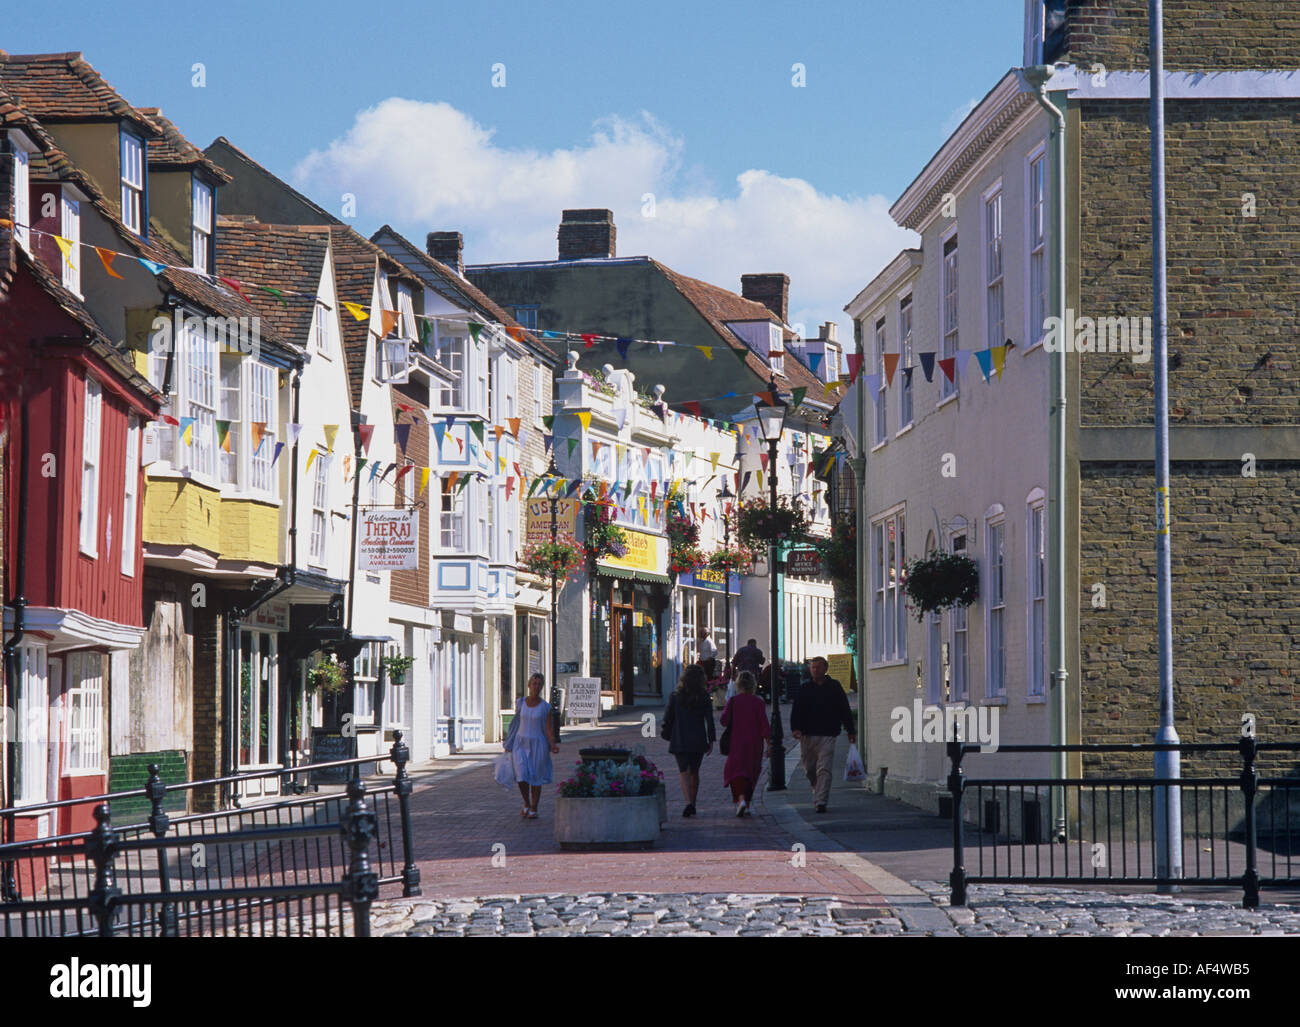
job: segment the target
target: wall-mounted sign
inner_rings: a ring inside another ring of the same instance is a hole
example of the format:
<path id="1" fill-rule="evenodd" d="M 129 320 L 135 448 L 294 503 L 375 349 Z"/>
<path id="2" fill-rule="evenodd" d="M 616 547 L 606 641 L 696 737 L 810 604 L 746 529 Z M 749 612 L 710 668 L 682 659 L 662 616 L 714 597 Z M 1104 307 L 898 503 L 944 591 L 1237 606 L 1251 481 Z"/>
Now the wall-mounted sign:
<path id="1" fill-rule="evenodd" d="M 699 568 L 689 574 L 679 575 L 678 582 L 682 585 L 723 593 L 727 591 L 723 572 L 707 568 Z M 729 589 L 731 596 L 738 597 L 741 593 L 741 586 L 742 578 L 732 571 L 729 575 Z"/>
<path id="2" fill-rule="evenodd" d="M 610 569 L 638 570 L 661 574 L 666 573 L 668 544 L 665 537 L 625 528 L 627 539 L 627 554 L 622 557 L 606 556 L 599 561 L 599 566 Z"/>
<path id="3" fill-rule="evenodd" d="M 786 573 L 792 576 L 801 577 L 819 577 L 823 574 L 821 554 L 816 550 L 812 549 L 796 549 L 788 553 L 786 557 Z"/>
<path id="4" fill-rule="evenodd" d="M 288 601 L 272 600 L 256 608 L 244 621 L 245 626 L 266 630 L 285 631 L 289 630 L 289 621 L 290 613 Z"/>
<path id="5" fill-rule="evenodd" d="M 543 497 L 529 499 L 527 503 L 527 514 L 525 544 L 549 542 L 551 537 L 551 500 Z M 578 500 L 570 499 L 555 499 L 557 535 L 575 535 Z"/>
<path id="6" fill-rule="evenodd" d="M 403 510 L 368 510 L 362 512 L 357 543 L 360 568 L 364 570 L 409 570 L 418 567 L 419 529 L 416 509 Z"/>

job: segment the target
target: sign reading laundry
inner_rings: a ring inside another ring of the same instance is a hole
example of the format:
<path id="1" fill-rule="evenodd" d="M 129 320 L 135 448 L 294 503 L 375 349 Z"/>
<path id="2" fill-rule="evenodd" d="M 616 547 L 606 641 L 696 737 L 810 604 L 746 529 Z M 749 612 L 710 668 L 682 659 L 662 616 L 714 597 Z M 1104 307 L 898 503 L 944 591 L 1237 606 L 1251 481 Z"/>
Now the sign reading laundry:
<path id="1" fill-rule="evenodd" d="M 367 570 L 413 570 L 418 566 L 419 530 L 416 510 L 378 510 L 364 511 L 361 516 L 360 533 L 357 542 L 361 568 Z"/>

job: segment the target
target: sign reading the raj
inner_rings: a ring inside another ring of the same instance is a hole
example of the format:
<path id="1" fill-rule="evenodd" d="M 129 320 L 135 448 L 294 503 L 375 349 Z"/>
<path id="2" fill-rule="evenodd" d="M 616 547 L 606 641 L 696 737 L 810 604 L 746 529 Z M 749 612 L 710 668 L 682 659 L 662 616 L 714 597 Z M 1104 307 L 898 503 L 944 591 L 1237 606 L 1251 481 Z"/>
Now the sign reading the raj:
<path id="1" fill-rule="evenodd" d="M 600 708 L 601 679 L 597 677 L 581 677 L 573 676 L 567 680 L 565 712 L 570 721 L 598 720 Z"/>
<path id="2" fill-rule="evenodd" d="M 622 557 L 607 556 L 601 559 L 600 566 L 615 569 L 638 570 L 661 574 L 665 573 L 667 554 L 667 538 L 630 529 L 625 529 L 627 537 L 627 554 Z"/>
<path id="3" fill-rule="evenodd" d="M 822 561 L 820 553 L 813 549 L 798 549 L 788 552 L 786 559 L 786 573 L 792 576 L 803 577 L 820 577 L 822 573 Z"/>
<path id="4" fill-rule="evenodd" d="M 527 503 L 527 515 L 525 545 L 550 541 L 551 513 L 551 500 L 543 497 L 529 499 Z M 577 499 L 555 499 L 556 513 L 557 535 L 576 535 Z"/>
<path id="5" fill-rule="evenodd" d="M 366 570 L 413 570 L 418 566 L 419 530 L 416 510 L 370 510 L 362 512 L 358 541 L 359 567 Z"/>

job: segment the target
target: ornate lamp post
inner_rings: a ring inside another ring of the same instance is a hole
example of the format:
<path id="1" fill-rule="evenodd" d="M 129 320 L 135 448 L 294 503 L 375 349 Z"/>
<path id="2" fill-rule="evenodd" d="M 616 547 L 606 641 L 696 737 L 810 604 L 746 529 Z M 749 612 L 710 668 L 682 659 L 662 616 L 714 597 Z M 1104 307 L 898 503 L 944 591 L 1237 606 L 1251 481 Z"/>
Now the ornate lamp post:
<path id="1" fill-rule="evenodd" d="M 777 585 L 778 561 L 777 539 L 773 538 L 769 540 L 770 608 L 771 671 L 770 688 L 771 712 L 771 752 L 769 776 L 769 790 L 780 791 L 786 788 L 783 736 L 779 704 L 780 688 L 778 638 L 778 621 L 779 609 Z M 771 403 L 755 402 L 755 408 L 762 434 L 769 446 L 769 506 L 773 511 L 777 503 L 777 472 L 778 444 L 783 430 L 787 407 L 778 394 L 774 374 L 770 380 Z"/>
<path id="2" fill-rule="evenodd" d="M 552 560 L 550 579 L 551 595 L 551 674 L 550 699 L 553 735 L 555 742 L 559 744 L 561 720 L 558 708 L 559 700 L 557 673 L 558 664 L 557 645 L 557 573 Z M 558 499 L 555 495 L 559 474 L 552 451 L 547 472 L 550 480 L 550 538 L 553 546 L 557 539 L 557 509 Z"/>
<path id="3" fill-rule="evenodd" d="M 723 567 L 724 581 L 724 622 L 726 633 L 726 661 L 723 668 L 730 667 L 733 647 L 730 614 L 730 597 L 729 584 L 731 571 L 729 567 Z M 728 481 L 724 478 L 723 486 L 718 495 L 719 501 L 722 506 L 724 531 L 724 550 L 729 550 L 730 530 L 729 512 L 727 508 L 730 500 L 734 497 L 729 488 Z"/>

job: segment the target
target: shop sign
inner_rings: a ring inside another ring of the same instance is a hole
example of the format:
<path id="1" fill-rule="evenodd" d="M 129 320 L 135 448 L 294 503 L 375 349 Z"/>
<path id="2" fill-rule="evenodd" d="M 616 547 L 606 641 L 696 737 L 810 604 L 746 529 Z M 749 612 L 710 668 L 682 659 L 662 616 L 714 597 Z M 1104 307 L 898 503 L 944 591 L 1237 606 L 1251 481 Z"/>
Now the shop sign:
<path id="1" fill-rule="evenodd" d="M 566 689 L 566 715 L 571 720 L 597 720 L 600 710 L 600 701 L 601 679 L 597 677 L 575 677 L 568 678 Z"/>
<path id="2" fill-rule="evenodd" d="M 801 577 L 819 577 L 823 574 L 821 554 L 816 549 L 797 549 L 789 552 L 786 558 L 786 573 L 792 576 Z"/>
<path id="3" fill-rule="evenodd" d="M 699 568 L 689 574 L 679 576 L 679 584 L 691 587 L 713 591 L 722 594 L 728 590 L 726 582 L 722 571 L 705 568 Z M 729 575 L 730 583 L 729 592 L 734 597 L 738 597 L 741 593 L 741 576 L 731 571 Z"/>
<path id="4" fill-rule="evenodd" d="M 529 499 L 527 503 L 527 511 L 525 545 L 551 541 L 551 500 L 542 497 Z M 579 504 L 576 499 L 559 499 L 555 501 L 557 536 L 576 535 L 576 517 Z"/>
<path id="5" fill-rule="evenodd" d="M 600 561 L 600 566 L 611 570 L 616 569 L 637 570 L 661 574 L 666 573 L 667 555 L 667 541 L 665 537 L 625 528 L 627 539 L 627 554 L 622 557 L 607 556 Z"/>
<path id="6" fill-rule="evenodd" d="M 419 528 L 416 509 L 396 510 L 365 510 L 361 516 L 360 532 L 357 542 L 360 568 L 364 570 L 409 570 L 418 568 Z"/>
<path id="7" fill-rule="evenodd" d="M 279 631 L 287 631 L 289 627 L 289 602 L 272 600 L 259 606 L 244 621 L 245 626 L 264 630 Z"/>

